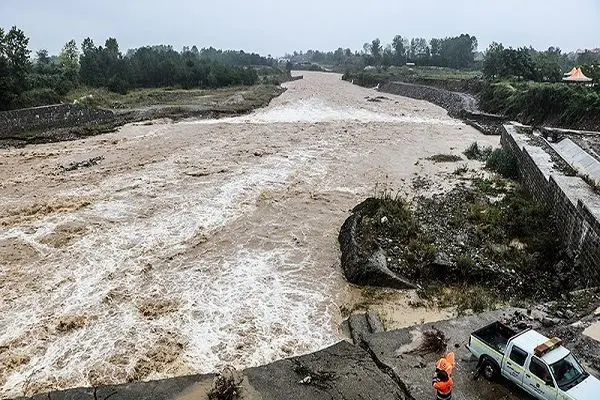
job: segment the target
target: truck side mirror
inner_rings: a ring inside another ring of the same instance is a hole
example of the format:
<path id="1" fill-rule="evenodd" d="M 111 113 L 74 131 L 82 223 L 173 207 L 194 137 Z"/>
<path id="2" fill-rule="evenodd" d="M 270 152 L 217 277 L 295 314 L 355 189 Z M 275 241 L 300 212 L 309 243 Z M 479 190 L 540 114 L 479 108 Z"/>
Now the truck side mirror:
<path id="1" fill-rule="evenodd" d="M 548 386 L 554 387 L 554 381 L 553 383 L 552 379 L 548 379 L 550 380 L 546 380 L 545 383 Z"/>

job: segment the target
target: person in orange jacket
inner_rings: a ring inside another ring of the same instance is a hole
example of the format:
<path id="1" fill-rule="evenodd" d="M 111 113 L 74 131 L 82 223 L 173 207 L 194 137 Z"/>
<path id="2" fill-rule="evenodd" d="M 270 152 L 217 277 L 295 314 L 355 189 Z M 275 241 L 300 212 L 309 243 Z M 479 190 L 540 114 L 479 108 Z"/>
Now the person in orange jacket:
<path id="1" fill-rule="evenodd" d="M 436 362 L 436 367 L 432 383 L 437 395 L 437 399 L 447 400 L 452 398 L 452 391 L 453 385 L 452 374 L 455 367 L 455 354 L 452 352 Z"/>
<path id="2" fill-rule="evenodd" d="M 454 383 L 452 379 L 447 372 L 442 370 L 438 370 L 434 378 L 432 383 L 433 387 L 436 391 L 436 400 L 452 400 L 452 391 Z"/>
<path id="3" fill-rule="evenodd" d="M 436 373 L 439 371 L 445 371 L 449 377 L 451 377 L 456 364 L 455 363 L 455 354 L 452 352 L 448 353 L 445 357 L 443 357 L 439 360 L 438 361 L 436 365 Z"/>

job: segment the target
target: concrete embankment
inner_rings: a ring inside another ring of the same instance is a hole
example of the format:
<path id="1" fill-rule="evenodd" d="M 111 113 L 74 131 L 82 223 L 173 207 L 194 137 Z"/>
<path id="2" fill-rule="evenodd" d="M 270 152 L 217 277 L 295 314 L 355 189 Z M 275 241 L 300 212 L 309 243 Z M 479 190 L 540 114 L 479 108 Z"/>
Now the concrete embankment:
<path id="1" fill-rule="evenodd" d="M 474 96 L 465 93 L 457 92 L 431 86 L 401 82 L 391 82 L 380 85 L 380 91 L 426 101 L 433 103 L 447 110 L 450 116 L 461 119 L 466 123 L 481 131 L 483 134 L 498 135 L 501 133 L 501 125 L 508 119 L 502 116 L 480 112 L 477 106 L 477 100 Z"/>

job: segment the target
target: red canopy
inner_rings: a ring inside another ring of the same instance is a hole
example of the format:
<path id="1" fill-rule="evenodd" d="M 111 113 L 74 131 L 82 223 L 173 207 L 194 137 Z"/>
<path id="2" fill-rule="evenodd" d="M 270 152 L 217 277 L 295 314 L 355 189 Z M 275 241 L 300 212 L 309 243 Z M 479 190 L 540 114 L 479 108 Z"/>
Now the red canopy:
<path id="1" fill-rule="evenodd" d="M 571 75 L 567 77 L 563 78 L 563 81 L 574 82 L 591 82 L 593 79 L 586 77 L 581 70 L 581 68 L 577 68 L 575 72 Z"/>

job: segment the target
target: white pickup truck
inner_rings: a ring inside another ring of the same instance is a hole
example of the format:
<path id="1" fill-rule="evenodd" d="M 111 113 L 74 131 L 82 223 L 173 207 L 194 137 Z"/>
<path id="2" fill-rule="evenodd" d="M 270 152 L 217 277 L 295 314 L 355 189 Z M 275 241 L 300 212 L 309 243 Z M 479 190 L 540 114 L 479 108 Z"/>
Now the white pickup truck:
<path id="1" fill-rule="evenodd" d="M 531 329 L 518 332 L 499 322 L 495 322 L 472 333 L 469 339 L 468 349 L 479 361 L 479 370 L 487 379 L 492 380 L 500 375 L 511 381 L 536 398 L 543 400 L 600 400 L 600 381 L 585 371 L 569 350 L 562 346 L 559 339 L 550 339 Z"/>

